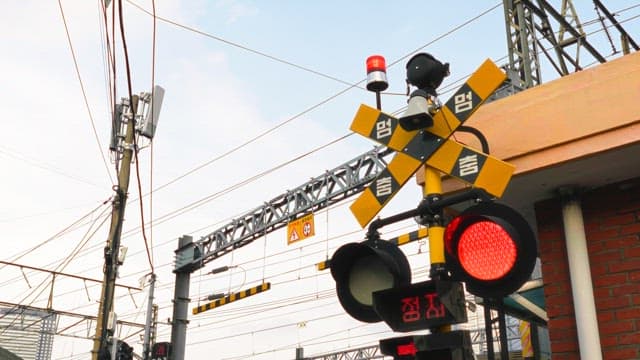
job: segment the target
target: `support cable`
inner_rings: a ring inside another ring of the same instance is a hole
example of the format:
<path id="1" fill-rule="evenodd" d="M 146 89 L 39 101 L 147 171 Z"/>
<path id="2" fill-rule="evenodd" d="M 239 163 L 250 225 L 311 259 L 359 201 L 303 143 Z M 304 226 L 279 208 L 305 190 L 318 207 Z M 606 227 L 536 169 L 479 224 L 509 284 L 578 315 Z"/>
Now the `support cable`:
<path id="1" fill-rule="evenodd" d="M 124 22 L 122 8 L 122 0 L 119 0 L 119 18 L 121 37 L 123 45 L 124 57 L 126 69 L 127 84 L 130 104 L 134 103 L 133 102 L 132 82 L 130 68 L 130 64 L 126 39 L 124 28 Z M 152 273 L 154 273 L 154 266 L 152 261 L 148 242 L 145 229 L 144 210 L 143 202 L 139 201 L 142 226 L 141 227 L 142 235 L 144 242 L 150 267 Z M 137 136 L 134 135 L 134 151 L 137 185 L 140 199 L 142 197 L 142 191 L 140 174 L 138 152 L 139 154 L 139 148 L 137 142 Z M 136 113 L 133 113 L 132 118 L 133 124 L 129 126 L 135 126 Z"/>
<path id="2" fill-rule="evenodd" d="M 102 150 L 102 146 L 96 129 L 95 124 L 91 110 L 88 101 L 85 89 L 84 84 L 81 77 L 78 64 L 69 31 L 66 19 L 62 5 L 60 0 L 58 0 L 58 3 L 65 30 L 66 35 L 73 60 L 76 73 L 81 89 L 85 105 L 90 121 L 93 131 L 99 150 L 101 156 L 107 172 L 109 178 L 112 184 L 115 184 L 108 165 L 106 159 Z"/>

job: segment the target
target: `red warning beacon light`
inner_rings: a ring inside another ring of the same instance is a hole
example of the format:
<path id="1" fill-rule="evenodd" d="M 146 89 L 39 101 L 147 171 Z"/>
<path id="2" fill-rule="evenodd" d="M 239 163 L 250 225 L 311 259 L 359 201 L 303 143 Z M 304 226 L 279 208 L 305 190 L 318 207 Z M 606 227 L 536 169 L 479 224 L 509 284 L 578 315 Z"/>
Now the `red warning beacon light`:
<path id="1" fill-rule="evenodd" d="M 367 79 L 367 90 L 374 92 L 380 92 L 385 90 L 388 88 L 388 84 L 386 72 L 386 65 L 385 58 L 380 55 L 373 55 L 368 57 L 366 61 Z"/>
<path id="2" fill-rule="evenodd" d="M 497 299 L 513 293 L 527 281 L 534 267 L 537 254 L 537 247 L 535 237 L 527 221 L 516 211 L 508 206 L 491 202 L 486 202 L 468 208 L 448 224 L 445 233 L 446 263 L 454 279 L 465 282 L 467 290 L 471 293 L 481 297 Z"/>

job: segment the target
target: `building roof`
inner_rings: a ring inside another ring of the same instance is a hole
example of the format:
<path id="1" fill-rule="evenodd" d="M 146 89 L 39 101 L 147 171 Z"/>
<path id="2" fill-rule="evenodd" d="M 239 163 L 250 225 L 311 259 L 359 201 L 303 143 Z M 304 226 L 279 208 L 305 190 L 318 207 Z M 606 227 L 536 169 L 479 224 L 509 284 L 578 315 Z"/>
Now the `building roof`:
<path id="1" fill-rule="evenodd" d="M 640 176 L 640 89 L 640 52 L 636 52 L 586 70 L 575 73 L 482 106 L 465 124 L 479 129 L 487 137 L 492 155 L 513 164 L 516 168 L 514 176 L 503 197 L 504 201 L 527 213 L 526 208 L 539 200 L 553 196 L 559 186 L 573 185 L 583 188 L 592 188 L 634 177 Z M 480 142 L 469 133 L 455 133 L 455 140 L 480 149 Z M 447 192 L 461 189 L 465 186 L 461 181 L 447 177 L 443 182 L 443 190 Z M 422 183 L 422 174 L 419 170 L 418 183 Z"/>

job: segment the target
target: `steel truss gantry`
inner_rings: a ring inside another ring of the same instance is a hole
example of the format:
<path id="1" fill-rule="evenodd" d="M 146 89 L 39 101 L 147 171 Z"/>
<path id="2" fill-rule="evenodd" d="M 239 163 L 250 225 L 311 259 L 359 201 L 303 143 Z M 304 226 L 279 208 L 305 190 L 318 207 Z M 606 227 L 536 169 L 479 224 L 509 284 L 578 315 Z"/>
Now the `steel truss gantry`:
<path id="1" fill-rule="evenodd" d="M 187 247 L 176 251 L 176 272 L 193 272 L 213 260 L 245 245 L 270 232 L 283 227 L 289 222 L 307 213 L 319 210 L 359 193 L 387 166 L 386 159 L 394 152 L 382 147 L 377 147 L 317 177 L 294 189 L 287 191 L 258 207 L 234 219 L 226 225 L 194 242 Z"/>
<path id="2" fill-rule="evenodd" d="M 343 351 L 310 357 L 304 357 L 303 360 L 363 360 L 378 359 L 382 359 L 386 356 L 380 353 L 379 345 L 374 345 L 372 346 L 364 347 Z"/>

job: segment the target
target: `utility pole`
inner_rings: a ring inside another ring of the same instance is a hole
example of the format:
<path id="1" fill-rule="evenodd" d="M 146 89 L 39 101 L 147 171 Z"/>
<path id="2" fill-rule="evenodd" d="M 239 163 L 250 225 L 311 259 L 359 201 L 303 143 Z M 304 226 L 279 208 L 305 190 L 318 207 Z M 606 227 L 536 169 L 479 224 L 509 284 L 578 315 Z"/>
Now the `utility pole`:
<path id="1" fill-rule="evenodd" d="M 155 333 L 152 328 L 153 327 L 152 323 L 155 324 L 155 318 L 153 315 L 154 288 L 155 290 L 156 276 L 154 272 L 150 274 L 149 284 L 148 303 L 147 307 L 146 322 L 143 341 L 143 359 L 148 360 L 150 357 L 152 343 L 151 338 L 152 337 L 151 333 Z"/>
<path id="2" fill-rule="evenodd" d="M 123 155 L 118 176 L 118 183 L 115 187 L 116 196 L 112 204 L 111 224 L 108 239 L 104 251 L 105 264 L 104 269 L 104 276 L 99 309 L 96 325 L 96 330 L 92 352 L 92 360 L 100 360 L 107 359 L 108 349 L 108 333 L 107 324 L 110 314 L 113 310 L 114 291 L 118 272 L 120 241 L 128 190 L 130 174 L 130 167 L 134 150 L 135 120 L 137 112 L 138 96 L 134 95 L 131 100 L 130 109 L 123 146 Z"/>

